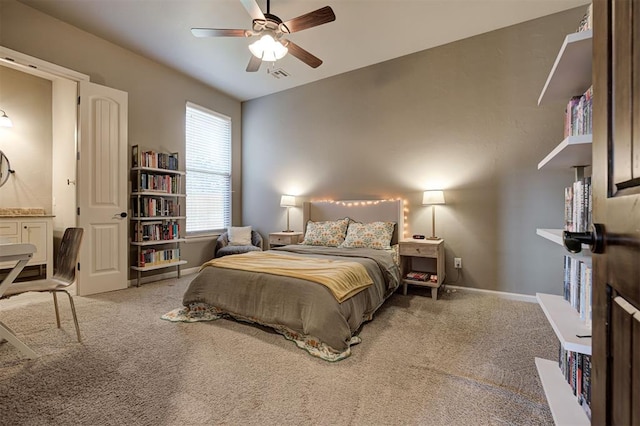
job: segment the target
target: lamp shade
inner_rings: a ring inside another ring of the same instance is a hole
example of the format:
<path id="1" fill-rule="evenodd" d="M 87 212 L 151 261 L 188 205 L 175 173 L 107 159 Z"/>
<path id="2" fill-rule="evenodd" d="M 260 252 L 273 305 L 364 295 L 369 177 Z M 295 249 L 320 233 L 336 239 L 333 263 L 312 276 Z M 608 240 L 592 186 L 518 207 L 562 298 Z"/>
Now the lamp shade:
<path id="1" fill-rule="evenodd" d="M 271 35 L 267 34 L 261 37 L 260 39 L 249 45 L 249 49 L 254 56 L 264 61 L 273 62 L 287 55 L 288 49 L 278 41 L 276 41 Z"/>
<path id="2" fill-rule="evenodd" d="M 442 190 L 427 190 L 429 191 L 424 191 L 423 196 L 422 205 L 426 205 L 445 204 L 444 194 Z"/>
<path id="3" fill-rule="evenodd" d="M 295 207 L 296 205 L 296 201 L 295 196 L 287 195 L 282 195 L 281 197 L 280 206 L 283 207 Z"/>

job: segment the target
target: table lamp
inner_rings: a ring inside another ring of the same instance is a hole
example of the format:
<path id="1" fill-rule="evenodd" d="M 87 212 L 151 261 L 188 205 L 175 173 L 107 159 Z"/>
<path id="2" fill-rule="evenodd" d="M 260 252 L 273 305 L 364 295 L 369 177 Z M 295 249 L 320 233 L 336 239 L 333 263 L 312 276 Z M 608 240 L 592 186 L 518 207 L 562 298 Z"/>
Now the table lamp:
<path id="1" fill-rule="evenodd" d="M 282 195 L 281 197 L 280 206 L 282 207 L 286 207 L 287 209 L 287 228 L 284 232 L 294 232 L 290 228 L 289 215 L 289 211 L 291 207 L 295 207 L 296 205 L 296 201 L 295 196 L 287 195 Z"/>
<path id="2" fill-rule="evenodd" d="M 440 238 L 435 236 L 435 205 L 440 204 L 445 204 L 444 194 L 442 190 L 427 190 L 429 191 L 424 191 L 423 196 L 422 205 L 430 205 L 432 210 L 432 235 L 427 239 L 438 239 Z"/>

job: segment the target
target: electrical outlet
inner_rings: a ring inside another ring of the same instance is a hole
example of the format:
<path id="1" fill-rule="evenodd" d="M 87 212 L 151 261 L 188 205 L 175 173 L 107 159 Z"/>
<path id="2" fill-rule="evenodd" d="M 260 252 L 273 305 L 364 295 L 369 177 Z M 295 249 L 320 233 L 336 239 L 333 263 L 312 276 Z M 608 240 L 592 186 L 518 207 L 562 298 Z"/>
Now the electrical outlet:
<path id="1" fill-rule="evenodd" d="M 454 258 L 454 268 L 457 269 L 461 269 L 462 267 L 462 259 L 460 258 Z"/>

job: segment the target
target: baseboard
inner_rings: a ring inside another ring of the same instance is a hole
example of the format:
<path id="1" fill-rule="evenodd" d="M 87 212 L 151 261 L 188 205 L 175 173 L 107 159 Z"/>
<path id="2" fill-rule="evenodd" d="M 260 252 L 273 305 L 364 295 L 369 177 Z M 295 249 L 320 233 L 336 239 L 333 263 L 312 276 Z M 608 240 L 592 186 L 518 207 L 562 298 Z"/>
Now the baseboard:
<path id="1" fill-rule="evenodd" d="M 176 278 L 177 275 L 174 269 L 173 271 L 160 274 L 150 275 L 152 276 L 142 277 L 140 280 L 140 285 L 145 284 L 166 279 Z M 187 268 L 181 268 L 181 276 L 183 276 L 197 273 L 201 267 L 197 267 Z M 137 279 L 133 278 L 128 281 L 128 287 L 135 287 L 137 284 Z"/>
<path id="2" fill-rule="evenodd" d="M 527 302 L 532 303 L 539 303 L 534 295 L 529 295 L 514 293 L 498 291 L 465 287 L 449 285 L 445 285 L 445 289 L 454 289 L 457 291 L 463 291 L 474 292 L 478 293 L 491 294 L 495 296 L 507 299 Z"/>

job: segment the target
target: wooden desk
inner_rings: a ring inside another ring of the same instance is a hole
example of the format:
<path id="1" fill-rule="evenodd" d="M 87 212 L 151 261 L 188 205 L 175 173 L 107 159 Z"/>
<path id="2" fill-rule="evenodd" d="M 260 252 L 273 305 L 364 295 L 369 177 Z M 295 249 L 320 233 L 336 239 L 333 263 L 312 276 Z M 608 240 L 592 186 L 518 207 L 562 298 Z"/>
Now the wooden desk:
<path id="1" fill-rule="evenodd" d="M 36 250 L 35 245 L 27 243 L 10 243 L 8 244 L 0 244 L 0 262 L 16 262 L 12 269 L 4 279 L 0 285 L 0 299 L 32 257 Z M 31 359 L 37 357 L 37 354 L 30 348 L 16 337 L 17 336 L 0 321 L 0 341 L 5 339 L 14 346 L 26 357 Z"/>

